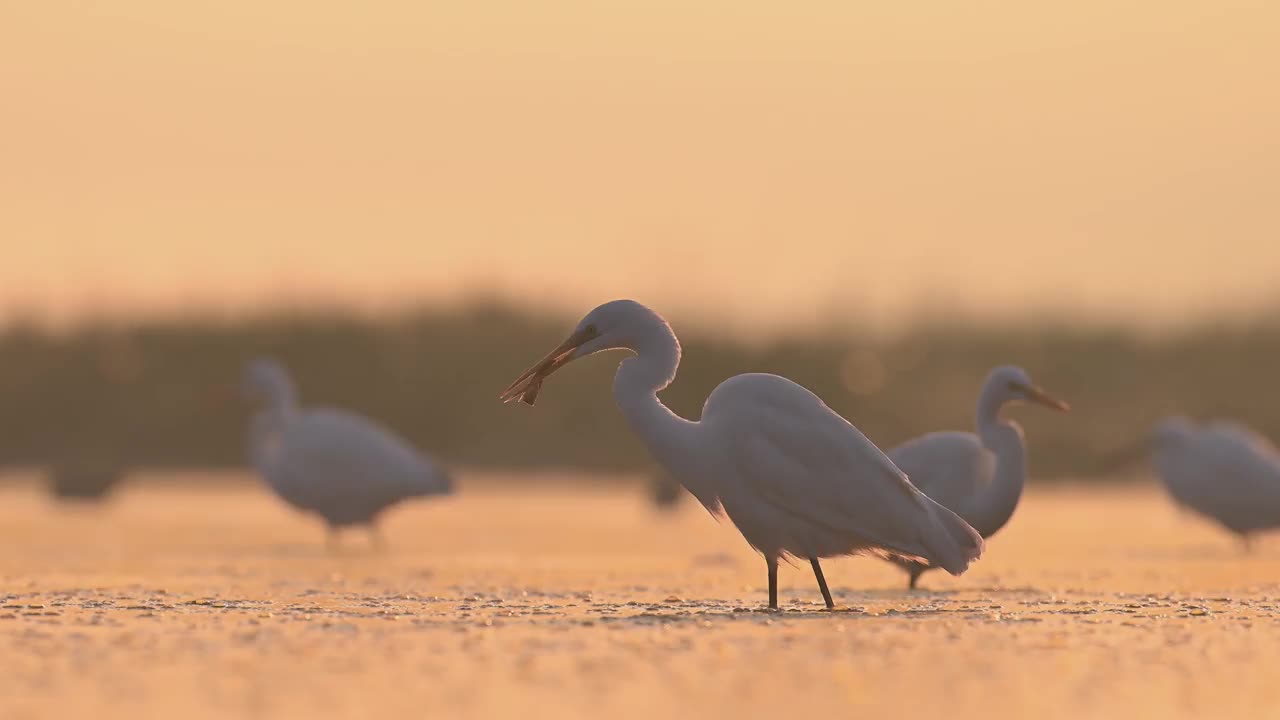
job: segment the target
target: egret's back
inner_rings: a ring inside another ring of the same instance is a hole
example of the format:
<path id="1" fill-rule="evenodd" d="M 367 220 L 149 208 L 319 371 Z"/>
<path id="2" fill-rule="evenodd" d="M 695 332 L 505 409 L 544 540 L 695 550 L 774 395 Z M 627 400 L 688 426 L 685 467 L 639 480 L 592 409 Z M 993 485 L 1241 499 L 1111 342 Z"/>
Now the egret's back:
<path id="1" fill-rule="evenodd" d="M 1244 425 L 1226 421 L 1217 421 L 1206 424 L 1203 430 L 1207 437 L 1214 438 L 1220 445 L 1222 452 L 1230 453 L 1251 463 L 1256 475 L 1260 479 L 1272 480 L 1280 485 L 1280 452 L 1269 439 Z"/>

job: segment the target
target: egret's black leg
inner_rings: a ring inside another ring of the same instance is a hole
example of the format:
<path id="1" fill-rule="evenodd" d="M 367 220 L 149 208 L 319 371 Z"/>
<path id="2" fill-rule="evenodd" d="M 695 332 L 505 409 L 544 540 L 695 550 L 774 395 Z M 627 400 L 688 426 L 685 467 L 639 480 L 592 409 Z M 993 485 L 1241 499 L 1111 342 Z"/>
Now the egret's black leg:
<path id="1" fill-rule="evenodd" d="M 922 566 L 914 564 L 910 566 L 909 572 L 910 576 L 909 583 L 909 590 L 916 590 L 918 580 L 925 570 Z"/>
<path id="2" fill-rule="evenodd" d="M 778 565 L 777 558 L 771 556 L 766 558 L 768 566 L 769 598 L 769 609 L 778 610 L 777 593 L 777 577 Z"/>
<path id="3" fill-rule="evenodd" d="M 339 529 L 335 526 L 331 525 L 327 527 L 326 546 L 327 550 L 331 553 L 337 553 L 340 549 L 340 536 Z"/>
<path id="4" fill-rule="evenodd" d="M 818 558 L 812 556 L 811 561 L 812 567 L 828 610 L 834 609 L 834 603 L 823 574 Z"/>

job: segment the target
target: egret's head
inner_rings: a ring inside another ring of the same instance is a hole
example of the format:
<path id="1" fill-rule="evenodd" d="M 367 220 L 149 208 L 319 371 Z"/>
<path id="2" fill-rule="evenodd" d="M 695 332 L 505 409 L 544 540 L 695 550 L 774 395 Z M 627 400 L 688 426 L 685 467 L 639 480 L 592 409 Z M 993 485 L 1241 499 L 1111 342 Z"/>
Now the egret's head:
<path id="1" fill-rule="evenodd" d="M 293 402 L 295 393 L 292 380 L 284 366 L 275 360 L 267 358 L 260 358 L 252 361 L 247 365 L 241 386 L 241 394 L 248 401 L 257 406 L 274 406 Z"/>
<path id="2" fill-rule="evenodd" d="M 615 300 L 596 307 L 579 322 L 569 337 L 535 365 L 524 373 L 500 395 L 504 403 L 517 399 L 530 405 L 534 404 L 542 383 L 546 378 L 573 360 L 603 351 L 624 349 L 633 351 L 642 346 L 647 339 L 658 334 L 671 335 L 670 328 L 662 317 L 640 303 L 630 300 Z"/>
<path id="3" fill-rule="evenodd" d="M 1071 409 L 1068 404 L 1052 396 L 1033 382 L 1027 372 L 1019 367 L 1010 365 L 997 367 L 991 371 L 986 382 L 987 387 L 991 388 L 1000 403 L 1011 401 L 1023 401 L 1042 405 L 1061 412 L 1067 412 Z"/>

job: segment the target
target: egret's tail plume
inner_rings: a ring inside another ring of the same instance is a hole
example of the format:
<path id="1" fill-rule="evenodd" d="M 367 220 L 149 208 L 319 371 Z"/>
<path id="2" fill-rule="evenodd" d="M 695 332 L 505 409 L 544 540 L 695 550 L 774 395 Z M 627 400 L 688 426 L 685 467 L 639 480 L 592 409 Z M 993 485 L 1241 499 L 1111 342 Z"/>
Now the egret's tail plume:
<path id="1" fill-rule="evenodd" d="M 933 521 L 925 533 L 923 542 L 932 555 L 929 559 L 935 564 L 953 575 L 958 575 L 964 572 L 972 561 L 978 559 L 984 550 L 984 541 L 980 534 L 953 512 L 929 499 L 928 504 Z"/>
<path id="2" fill-rule="evenodd" d="M 452 494 L 454 490 L 454 484 L 452 474 L 447 470 L 435 468 L 419 477 L 412 494 L 418 496 L 445 495 Z"/>

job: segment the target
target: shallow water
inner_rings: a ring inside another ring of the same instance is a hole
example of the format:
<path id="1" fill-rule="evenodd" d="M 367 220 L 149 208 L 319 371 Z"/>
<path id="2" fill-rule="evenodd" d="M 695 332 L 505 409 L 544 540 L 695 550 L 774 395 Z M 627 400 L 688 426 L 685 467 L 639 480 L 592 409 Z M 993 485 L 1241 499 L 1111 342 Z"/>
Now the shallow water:
<path id="1" fill-rule="evenodd" d="M 1280 538 L 1262 542 L 1249 555 L 1211 526 L 1178 514 L 1154 488 L 1061 487 L 1030 493 L 1010 526 L 989 543 L 987 556 L 962 578 L 928 573 L 921 592 L 905 592 L 905 575 L 873 558 L 840 559 L 823 562 L 840 610 L 826 613 L 807 566 L 781 570 L 783 613 L 765 613 L 765 566 L 728 525 L 716 523 L 690 501 L 671 514 L 650 509 L 639 486 L 569 481 L 524 488 L 472 475 L 457 497 L 405 506 L 387 517 L 388 552 L 376 553 L 360 533 L 350 533 L 339 553 L 327 552 L 320 527 L 282 507 L 251 483 L 190 487 L 150 480 L 131 484 L 101 506 L 57 505 L 29 482 L 0 487 L 0 717 L 190 718 L 461 717 L 774 717 L 784 714 L 894 713 L 899 716 L 1068 717 L 1260 717 L 1280 711 Z"/>

